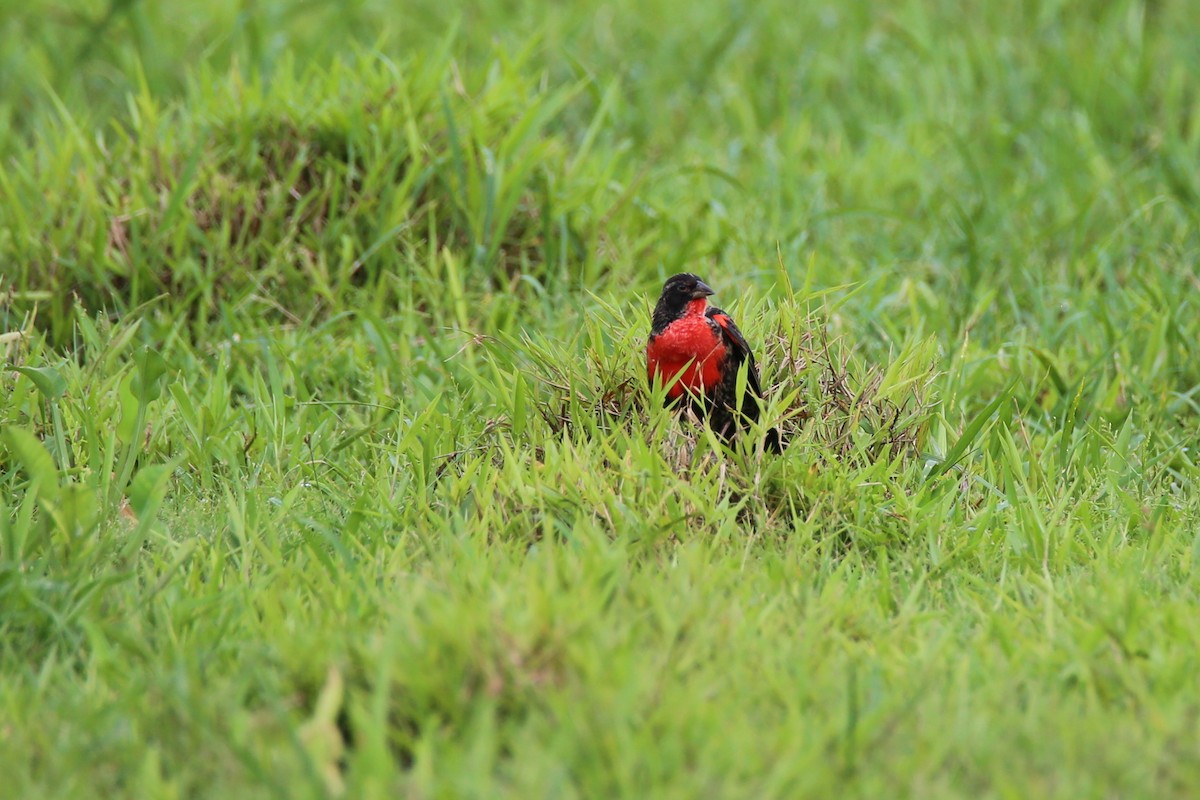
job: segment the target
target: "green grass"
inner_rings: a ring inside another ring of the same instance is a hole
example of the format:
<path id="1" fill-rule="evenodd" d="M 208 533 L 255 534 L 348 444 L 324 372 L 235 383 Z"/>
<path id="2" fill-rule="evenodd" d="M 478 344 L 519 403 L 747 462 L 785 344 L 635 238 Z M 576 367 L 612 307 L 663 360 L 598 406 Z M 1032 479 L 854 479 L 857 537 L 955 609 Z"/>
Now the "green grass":
<path id="1" fill-rule="evenodd" d="M 1200 231 L 1197 11 L 1190 2 L 864 3 L 505 2 L 445 3 L 149 3 L 115 0 L 4 11 L 0 94 L 0 772 L 12 797 L 1191 797 L 1200 792 L 1197 436 L 1200 432 L 1197 283 Z M 766 420 L 793 431 L 784 456 L 727 450 L 673 418 L 644 384 L 641 348 L 661 279 L 683 269 L 701 273 L 756 347 L 770 393 Z"/>

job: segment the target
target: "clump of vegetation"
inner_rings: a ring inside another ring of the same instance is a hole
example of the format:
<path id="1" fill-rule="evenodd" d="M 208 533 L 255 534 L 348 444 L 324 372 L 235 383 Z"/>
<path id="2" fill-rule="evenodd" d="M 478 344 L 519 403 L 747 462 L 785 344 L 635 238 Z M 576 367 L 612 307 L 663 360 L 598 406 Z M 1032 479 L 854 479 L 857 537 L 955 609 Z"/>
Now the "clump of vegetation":
<path id="1" fill-rule="evenodd" d="M 865 463 L 882 458 L 918 459 L 931 421 L 936 413 L 937 343 L 931 340 L 910 343 L 885 364 L 869 364 L 844 337 L 832 336 L 825 314 L 804 312 L 795 297 L 776 307 L 755 302 L 752 317 L 771 320 L 757 359 L 772 416 L 762 420 L 761 428 L 777 427 L 786 441 L 850 463 Z M 540 387 L 532 403 L 552 435 L 609 434 L 617 430 L 655 437 L 651 419 L 657 417 L 645 377 L 642 343 L 645 325 L 633 326 L 611 309 L 604 322 L 591 322 L 582 337 L 589 343 L 581 348 L 578 342 L 557 346 L 527 338 L 505 349 L 520 349 L 528 380 Z M 707 436 L 696 420 L 684 421 L 679 428 L 692 448 Z M 581 356 L 587 361 L 582 381 L 572 364 Z M 607 326 L 596 332 L 595 324 Z"/>
<path id="2" fill-rule="evenodd" d="M 570 276 L 598 278 L 602 267 L 593 257 L 604 225 L 614 223 L 628 200 L 606 186 L 623 167 L 621 160 L 592 161 L 590 145 L 548 130 L 570 104 L 579 102 L 579 85 L 549 89 L 524 77 L 523 62 L 504 62 L 468 86 L 446 60 L 395 62 L 366 55 L 322 70 L 282 68 L 269 82 L 206 74 L 198 79 L 184 106 L 145 95 L 134 98 L 132 118 L 89 140 L 65 125 L 39 141 L 35 167 L 9 176 L 10 201 L 0 211 L 0 225 L 12 233 L 0 241 L 0 257 L 15 266 L 4 286 L 17 315 L 39 302 L 39 319 L 60 343 L 70 335 L 70 307 L 123 313 L 165 294 L 205 322 L 234 308 L 258 308 L 275 321 L 318 318 L 347 302 L 368 302 L 378 308 L 408 302 L 420 310 L 448 289 L 465 299 L 498 292 L 519 295 L 527 285 L 545 288 Z"/>
<path id="3" fill-rule="evenodd" d="M 761 368 L 768 378 L 768 395 L 792 399 L 784 406 L 780 428 L 789 441 L 811 441 L 841 460 L 864 462 L 882 458 L 919 458 L 929 427 L 938 407 L 934 382 L 938 373 L 936 342 L 928 340 L 909 344 L 883 364 L 869 364 L 844 337 L 831 338 L 828 321 L 820 314 L 801 316 L 791 304 L 773 316 L 778 320 L 774 329 L 766 335 Z"/>

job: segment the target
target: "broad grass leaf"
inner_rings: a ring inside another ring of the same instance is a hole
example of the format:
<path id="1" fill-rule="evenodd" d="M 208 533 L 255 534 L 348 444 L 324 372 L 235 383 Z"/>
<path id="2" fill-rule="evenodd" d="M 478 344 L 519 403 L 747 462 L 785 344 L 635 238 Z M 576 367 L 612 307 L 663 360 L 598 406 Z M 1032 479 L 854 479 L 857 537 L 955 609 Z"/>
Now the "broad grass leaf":
<path id="1" fill-rule="evenodd" d="M 24 469 L 36 488 L 40 500 L 54 500 L 60 492 L 60 475 L 53 458 L 42 442 L 31 432 L 25 429 L 16 427 L 8 427 L 3 432 L 3 441 L 16 460 Z"/>
<path id="2" fill-rule="evenodd" d="M 14 371 L 27 377 L 32 381 L 40 393 L 48 400 L 54 400 L 60 397 L 65 393 L 67 385 L 66 381 L 55 367 L 38 367 L 18 366 L 13 368 Z"/>

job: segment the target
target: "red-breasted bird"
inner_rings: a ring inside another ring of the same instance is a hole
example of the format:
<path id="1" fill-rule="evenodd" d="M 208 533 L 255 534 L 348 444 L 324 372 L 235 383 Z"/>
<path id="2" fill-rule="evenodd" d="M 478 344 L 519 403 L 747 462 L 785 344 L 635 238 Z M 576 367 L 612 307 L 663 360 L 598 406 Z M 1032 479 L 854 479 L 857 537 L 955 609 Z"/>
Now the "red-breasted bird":
<path id="1" fill-rule="evenodd" d="M 715 291 L 694 274 L 682 272 L 667 279 L 652 315 L 652 325 L 646 348 L 648 376 L 652 387 L 656 380 L 667 386 L 666 403 L 678 407 L 691 407 L 725 441 L 732 441 L 743 422 L 757 421 L 763 396 L 758 373 L 750 346 L 729 315 L 706 302 Z M 747 363 L 746 388 L 740 404 L 740 412 L 735 411 L 737 376 L 742 363 Z M 772 428 L 766 435 L 765 447 L 772 452 L 781 452 L 782 444 L 778 431 Z"/>

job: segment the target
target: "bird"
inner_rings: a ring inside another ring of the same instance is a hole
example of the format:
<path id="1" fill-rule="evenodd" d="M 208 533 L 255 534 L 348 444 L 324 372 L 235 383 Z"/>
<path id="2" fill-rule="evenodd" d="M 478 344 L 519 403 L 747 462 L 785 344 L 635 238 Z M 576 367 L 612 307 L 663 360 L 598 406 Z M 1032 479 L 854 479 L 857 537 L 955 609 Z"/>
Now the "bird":
<path id="1" fill-rule="evenodd" d="M 760 402 L 764 396 L 753 354 L 747 341 L 730 316 L 720 308 L 710 305 L 707 299 L 716 292 L 694 273 L 680 273 L 667 278 L 651 317 L 651 328 L 646 347 L 647 376 L 652 387 L 657 383 L 667 386 L 665 404 L 679 409 L 692 408 L 726 444 L 732 443 L 744 423 L 757 422 L 760 412 Z M 764 445 L 769 452 L 782 452 L 783 444 L 777 428 L 767 431 Z M 746 388 L 737 411 L 736 385 L 738 373 L 743 363 L 747 363 Z"/>

